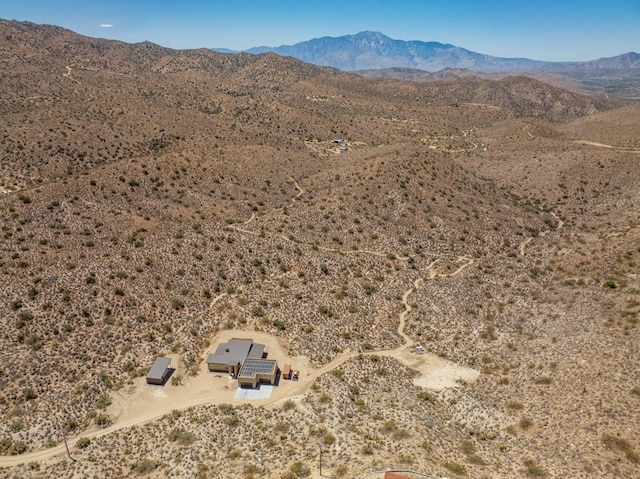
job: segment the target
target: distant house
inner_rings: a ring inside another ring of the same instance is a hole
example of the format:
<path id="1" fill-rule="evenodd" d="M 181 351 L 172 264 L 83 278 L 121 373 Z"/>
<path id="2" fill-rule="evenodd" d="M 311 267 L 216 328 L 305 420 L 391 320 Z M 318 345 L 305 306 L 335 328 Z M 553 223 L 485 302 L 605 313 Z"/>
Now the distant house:
<path id="1" fill-rule="evenodd" d="M 227 343 L 218 345 L 215 353 L 209 354 L 206 361 L 208 366 L 209 371 L 214 371 L 223 372 L 237 376 L 243 363 L 247 358 L 254 359 L 261 359 L 266 356 L 267 352 L 265 345 L 255 343 L 250 339 L 231 338 Z"/>
<path id="2" fill-rule="evenodd" d="M 149 372 L 146 377 L 146 382 L 149 384 L 162 385 L 171 373 L 170 365 L 171 363 L 171 358 L 163 357 L 158 357 L 155 361 Z"/>

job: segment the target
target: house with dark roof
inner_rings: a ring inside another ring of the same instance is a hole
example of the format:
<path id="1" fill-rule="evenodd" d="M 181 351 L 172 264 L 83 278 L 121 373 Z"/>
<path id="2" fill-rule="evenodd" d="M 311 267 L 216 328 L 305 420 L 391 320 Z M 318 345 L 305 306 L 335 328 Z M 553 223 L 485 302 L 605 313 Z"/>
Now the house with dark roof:
<path id="1" fill-rule="evenodd" d="M 261 359 L 267 356 L 267 349 L 265 345 L 256 343 L 251 339 L 232 338 L 226 343 L 218 345 L 214 353 L 208 355 L 206 360 L 209 371 L 214 371 L 223 372 L 237 376 L 243 363 L 247 358 L 254 359 Z"/>

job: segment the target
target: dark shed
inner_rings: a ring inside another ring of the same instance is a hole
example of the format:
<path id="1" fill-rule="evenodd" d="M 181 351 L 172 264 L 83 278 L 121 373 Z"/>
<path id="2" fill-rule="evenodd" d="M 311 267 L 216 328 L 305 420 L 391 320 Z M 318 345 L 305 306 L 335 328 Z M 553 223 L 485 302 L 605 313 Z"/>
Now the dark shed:
<path id="1" fill-rule="evenodd" d="M 158 357 L 155 361 L 149 372 L 146 377 L 147 384 L 155 384 L 162 385 L 170 373 L 171 358 L 163 357 Z"/>

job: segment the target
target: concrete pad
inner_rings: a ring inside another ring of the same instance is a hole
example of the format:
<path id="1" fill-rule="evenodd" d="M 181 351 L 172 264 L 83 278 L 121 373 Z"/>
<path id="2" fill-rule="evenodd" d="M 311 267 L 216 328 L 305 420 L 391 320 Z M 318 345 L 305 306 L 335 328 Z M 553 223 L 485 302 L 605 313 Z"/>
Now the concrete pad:
<path id="1" fill-rule="evenodd" d="M 253 400 L 266 399 L 271 397 L 273 390 L 274 386 L 266 384 L 259 384 L 257 388 L 237 388 L 236 392 L 235 399 L 240 400 Z"/>

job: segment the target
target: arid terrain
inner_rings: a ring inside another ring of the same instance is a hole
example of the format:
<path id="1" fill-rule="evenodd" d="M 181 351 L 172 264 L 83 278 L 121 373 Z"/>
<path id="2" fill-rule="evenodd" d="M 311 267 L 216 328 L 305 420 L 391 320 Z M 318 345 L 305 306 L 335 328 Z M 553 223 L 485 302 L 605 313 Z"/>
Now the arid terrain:
<path id="1" fill-rule="evenodd" d="M 447 477 L 506 478 L 522 477 L 597 478 L 640 477 L 640 105 L 580 95 L 527 78 L 448 78 L 418 82 L 370 79 L 277 56 L 170 50 L 149 43 L 131 44 L 89 38 L 55 27 L 0 20 L 0 269 L 4 285 L 0 290 L 0 476 L 10 478 L 162 477 L 243 478 L 319 477 L 319 449 L 323 476 L 357 478 L 375 469 L 398 468 Z M 268 401 L 235 400 L 235 382 L 207 371 L 204 359 L 221 339 L 250 336 L 271 346 L 269 356 L 300 368 L 300 381 L 281 381 Z M 146 385 L 144 376 L 158 354 L 172 357 L 176 371 L 164 387 Z M 419 344 L 427 354 L 413 354 Z"/>

